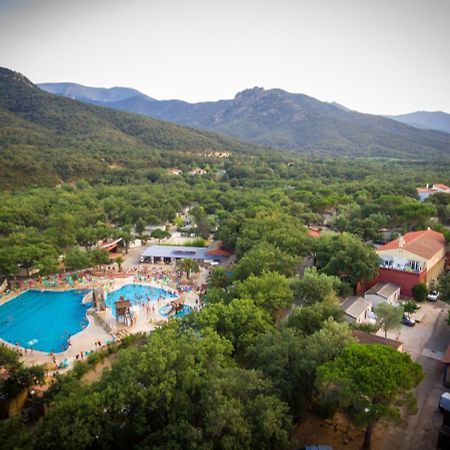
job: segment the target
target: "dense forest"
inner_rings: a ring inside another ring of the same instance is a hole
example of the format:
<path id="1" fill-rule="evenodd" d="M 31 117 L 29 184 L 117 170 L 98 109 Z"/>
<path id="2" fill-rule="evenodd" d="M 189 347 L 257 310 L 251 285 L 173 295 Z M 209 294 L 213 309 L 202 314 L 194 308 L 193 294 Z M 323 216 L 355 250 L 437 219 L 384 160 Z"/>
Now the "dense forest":
<path id="1" fill-rule="evenodd" d="M 317 158 L 251 149 L 224 138 L 71 101 L 39 92 L 20 77 L 13 88 L 1 91 L 2 189 L 0 196 L 0 274 L 13 282 L 20 272 L 50 274 L 62 269 L 77 270 L 104 262 L 105 254 L 93 249 L 97 240 L 121 236 L 126 243 L 145 234 L 147 225 L 175 222 L 178 213 L 189 205 L 195 220 L 194 232 L 203 238 L 213 235 L 236 253 L 236 262 L 231 268 L 215 268 L 209 277 L 203 308 L 180 320 L 173 321 L 147 336 L 133 335 L 119 346 L 97 353 L 57 379 L 45 396 L 47 416 L 29 427 L 17 416 L 0 423 L 0 449 L 255 449 L 290 449 L 292 428 L 309 409 L 325 417 L 338 410 L 366 432 L 367 442 L 376 424 L 400 417 L 399 404 L 412 404 L 410 393 L 423 377 L 421 368 L 406 355 L 387 347 L 356 344 L 339 306 L 339 297 L 351 294 L 356 284 L 371 279 L 377 273 L 379 261 L 370 242 L 381 238 L 380 229 L 387 228 L 399 233 L 429 226 L 442 231 L 450 222 L 449 195 L 436 195 L 422 203 L 416 197 L 416 187 L 432 181 L 450 184 L 448 165 L 445 161 L 408 161 L 388 159 Z M 9 381 L 0 380 L 0 388 L 12 392 L 42 379 L 42 369 L 24 367 L 16 353 L 0 345 L 0 365 L 10 373 Z M 87 383 L 82 376 L 114 352 L 113 364 L 94 383 Z M 314 239 L 307 234 L 307 227 L 321 225 L 331 230 Z M 211 150 L 232 151 L 227 157 L 209 156 Z M 202 175 L 193 175 L 188 172 L 199 166 L 207 171 Z M 168 169 L 177 167 L 183 172 L 174 176 Z M 15 103 L 12 92 L 25 96 Z"/>

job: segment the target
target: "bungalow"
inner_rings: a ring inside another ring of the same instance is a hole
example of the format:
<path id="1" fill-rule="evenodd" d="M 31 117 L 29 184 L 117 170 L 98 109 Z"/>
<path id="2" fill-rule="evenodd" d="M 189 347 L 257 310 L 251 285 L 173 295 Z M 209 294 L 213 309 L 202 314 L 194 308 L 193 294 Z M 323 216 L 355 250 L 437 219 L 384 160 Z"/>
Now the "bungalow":
<path id="1" fill-rule="evenodd" d="M 421 231 L 409 232 L 390 242 L 378 248 L 376 251 L 380 259 L 380 267 L 378 276 L 368 286 L 378 283 L 392 283 L 400 286 L 402 295 L 408 296 L 412 296 L 412 287 L 419 283 L 424 283 L 428 285 L 437 279 L 444 269 L 447 243 L 445 237 L 440 233 L 430 229 Z"/>
<path id="2" fill-rule="evenodd" d="M 397 284 L 389 283 L 377 283 L 372 287 L 365 292 L 364 298 L 371 301 L 374 307 L 382 303 L 396 304 L 399 297 L 401 288 Z"/>
<path id="3" fill-rule="evenodd" d="M 358 296 L 352 296 L 347 298 L 342 302 L 341 306 L 346 316 L 347 321 L 350 323 L 370 323 L 373 319 L 371 311 L 372 309 L 372 304 L 370 301 Z"/>
<path id="4" fill-rule="evenodd" d="M 446 185 L 442 184 L 427 184 L 425 188 L 420 188 L 420 187 L 416 189 L 419 197 L 419 200 L 422 201 L 426 200 L 428 197 L 437 193 L 445 193 L 450 194 L 450 187 Z"/>

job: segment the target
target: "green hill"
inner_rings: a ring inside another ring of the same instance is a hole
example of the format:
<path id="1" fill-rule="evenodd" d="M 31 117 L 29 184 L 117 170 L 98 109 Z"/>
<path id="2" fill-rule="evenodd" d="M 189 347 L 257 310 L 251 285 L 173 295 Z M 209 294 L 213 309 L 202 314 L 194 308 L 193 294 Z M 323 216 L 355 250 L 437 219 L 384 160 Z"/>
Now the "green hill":
<path id="1" fill-rule="evenodd" d="M 423 159 L 450 158 L 450 136 L 438 131 L 418 129 L 381 116 L 358 113 L 335 103 L 326 103 L 302 94 L 294 94 L 278 89 L 266 90 L 262 88 L 247 89 L 237 94 L 234 99 L 192 104 L 178 100 L 159 101 L 133 91 L 119 99 L 104 101 L 99 99 L 98 88 L 88 88 L 75 85 L 68 92 L 66 84 L 50 83 L 41 88 L 63 95 L 76 95 L 83 89 L 79 99 L 124 111 L 130 111 L 162 120 L 167 120 L 175 123 L 209 130 L 261 145 L 315 154 Z M 88 93 L 91 100 L 85 100 Z"/>
<path id="2" fill-rule="evenodd" d="M 82 178 L 94 178 L 106 173 L 123 168 L 151 169 L 161 165 L 161 158 L 168 152 L 242 151 L 250 150 L 256 146 L 241 143 L 233 139 L 168 123 L 162 122 L 137 115 L 100 107 L 53 95 L 42 91 L 22 75 L 0 67 L 0 188 L 10 188 L 26 184 L 54 185 L 60 182 Z"/>

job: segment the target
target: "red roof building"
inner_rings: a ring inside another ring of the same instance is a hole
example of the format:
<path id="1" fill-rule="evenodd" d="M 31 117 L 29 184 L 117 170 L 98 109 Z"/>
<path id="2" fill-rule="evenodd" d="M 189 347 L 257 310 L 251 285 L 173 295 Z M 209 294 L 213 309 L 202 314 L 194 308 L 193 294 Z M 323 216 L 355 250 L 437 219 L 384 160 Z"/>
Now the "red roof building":
<path id="1" fill-rule="evenodd" d="M 398 284 L 401 288 L 401 294 L 405 296 L 411 296 L 413 286 L 419 283 L 423 283 L 427 284 L 437 279 L 444 269 L 447 244 L 445 237 L 440 233 L 430 229 L 420 231 L 410 232 L 378 248 L 376 251 L 380 259 L 380 267 L 378 277 L 370 283 L 372 285 L 378 282 Z"/>
<path id="2" fill-rule="evenodd" d="M 450 194 L 450 187 L 444 184 L 427 184 L 425 188 L 416 188 L 420 201 L 424 201 L 425 200 L 431 195 L 438 193 L 445 193 Z"/>

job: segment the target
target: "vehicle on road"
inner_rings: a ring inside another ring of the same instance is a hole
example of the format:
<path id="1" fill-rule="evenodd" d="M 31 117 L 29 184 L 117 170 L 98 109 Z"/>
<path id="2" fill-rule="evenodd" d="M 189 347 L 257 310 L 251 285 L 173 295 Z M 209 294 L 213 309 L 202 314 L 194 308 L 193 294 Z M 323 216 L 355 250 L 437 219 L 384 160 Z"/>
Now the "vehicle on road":
<path id="1" fill-rule="evenodd" d="M 439 403 L 439 408 L 442 413 L 444 413 L 444 411 L 446 411 L 450 412 L 450 393 L 448 392 L 446 392 L 441 395 Z"/>
<path id="2" fill-rule="evenodd" d="M 402 323 L 407 326 L 411 326 L 409 327 L 415 326 L 415 320 L 410 318 L 407 314 L 404 314 L 402 318 Z"/>
<path id="3" fill-rule="evenodd" d="M 439 296 L 439 292 L 435 290 L 434 290 L 430 292 L 427 297 L 428 300 L 434 302 L 438 300 Z"/>

